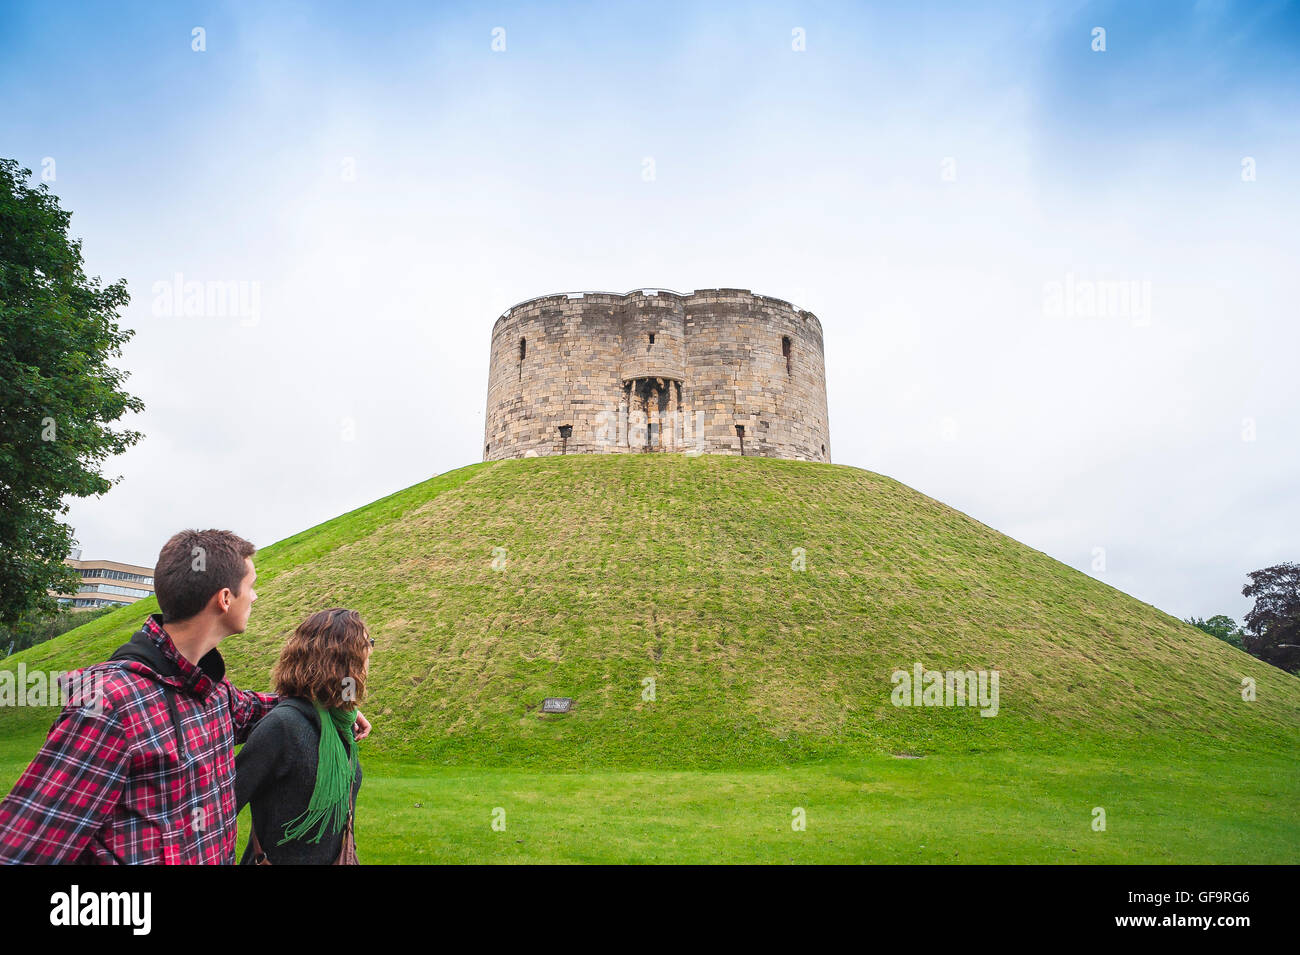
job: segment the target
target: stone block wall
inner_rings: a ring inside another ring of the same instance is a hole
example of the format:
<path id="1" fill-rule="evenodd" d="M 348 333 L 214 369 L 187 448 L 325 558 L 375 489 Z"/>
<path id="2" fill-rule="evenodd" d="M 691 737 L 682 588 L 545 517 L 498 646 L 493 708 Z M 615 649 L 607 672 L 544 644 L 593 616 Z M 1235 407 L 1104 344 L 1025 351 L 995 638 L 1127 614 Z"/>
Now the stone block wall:
<path id="1" fill-rule="evenodd" d="M 585 293 L 551 295 L 518 304 L 501 316 L 493 327 L 484 441 L 484 459 L 567 453 L 705 452 L 830 461 L 822 327 L 815 316 L 784 301 L 737 289 L 708 289 L 686 294 L 645 290 L 625 294 Z"/>

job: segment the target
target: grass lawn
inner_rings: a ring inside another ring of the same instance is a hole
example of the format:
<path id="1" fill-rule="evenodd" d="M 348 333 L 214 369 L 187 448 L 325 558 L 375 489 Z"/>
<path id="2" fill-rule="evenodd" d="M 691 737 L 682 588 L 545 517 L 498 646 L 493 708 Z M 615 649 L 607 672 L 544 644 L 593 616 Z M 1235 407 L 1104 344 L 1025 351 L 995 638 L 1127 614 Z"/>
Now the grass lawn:
<path id="1" fill-rule="evenodd" d="M 377 641 L 363 708 L 376 730 L 363 749 L 366 773 L 358 819 L 359 851 L 366 862 L 1300 862 L 1300 681 L 889 478 L 845 466 L 720 456 L 576 455 L 477 464 L 446 473 L 258 551 L 258 599 L 248 631 L 220 646 L 235 686 L 263 690 L 287 634 L 310 612 L 332 605 L 359 608 Z M 66 671 L 104 660 L 157 607 L 150 598 L 0 662 L 0 670 Z M 931 670 L 992 671 L 1001 676 L 996 719 L 964 706 L 895 706 L 893 673 L 917 663 Z M 36 751 L 54 715 L 45 708 L 0 706 L 0 786 L 5 792 Z M 574 698 L 569 714 L 540 713 L 547 696 Z M 806 810 L 806 831 L 791 829 L 795 808 Z M 1105 810 L 1106 831 L 1092 830 L 1096 807 Z M 497 807 L 505 810 L 505 831 L 491 828 Z"/>
<path id="2" fill-rule="evenodd" d="M 1300 776 L 1290 758 L 1185 752 L 1172 756 L 1137 752 L 1119 755 L 968 754 L 905 759 L 886 756 L 758 770 L 659 771 L 621 770 L 540 772 L 533 770 L 453 767 L 364 758 L 365 779 L 358 807 L 359 852 L 364 863 L 1108 863 L 1300 863 Z M 7 791 L 39 744 L 39 737 L 0 741 L 0 790 Z M 1092 830 L 1094 807 L 1106 810 L 1106 831 Z M 792 829 L 796 807 L 806 813 L 806 830 Z M 504 809 L 505 831 L 493 831 L 494 810 Z M 240 853 L 249 829 L 247 810 L 240 818 Z"/>
<path id="3" fill-rule="evenodd" d="M 532 771 L 437 767 L 416 763 L 369 762 L 358 809 L 359 850 L 365 863 L 1300 863 L 1300 778 L 1291 760 L 1202 756 L 1192 763 L 1142 756 L 1132 761 L 997 754 L 905 759 L 886 757 L 755 771 L 568 771 L 549 774 Z M 1106 811 L 1106 831 L 1093 831 L 1093 809 Z M 806 830 L 792 829 L 796 807 L 805 810 Z M 493 812 L 504 808 L 505 831 L 493 831 Z M 247 811 L 241 818 L 241 838 L 249 828 Z"/>

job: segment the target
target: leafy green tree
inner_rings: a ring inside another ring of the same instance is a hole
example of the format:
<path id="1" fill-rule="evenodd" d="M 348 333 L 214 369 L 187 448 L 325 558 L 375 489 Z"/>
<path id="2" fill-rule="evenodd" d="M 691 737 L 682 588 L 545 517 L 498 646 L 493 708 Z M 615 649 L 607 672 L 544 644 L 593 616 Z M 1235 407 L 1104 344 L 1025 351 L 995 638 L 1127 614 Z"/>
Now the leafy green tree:
<path id="1" fill-rule="evenodd" d="M 1245 647 L 1248 652 L 1262 660 L 1291 673 L 1300 672 L 1300 564 L 1284 563 L 1249 573 L 1250 582 L 1243 588 L 1242 595 L 1255 598 L 1255 604 L 1245 617 L 1246 632 Z"/>
<path id="2" fill-rule="evenodd" d="M 1215 615 L 1207 620 L 1194 617 L 1188 618 L 1184 621 L 1195 627 L 1228 643 L 1236 648 L 1244 650 L 1243 634 L 1241 630 L 1233 619 L 1224 615 Z"/>
<path id="3" fill-rule="evenodd" d="M 133 332 L 117 327 L 118 312 L 129 300 L 124 279 L 108 286 L 84 274 L 80 241 L 68 237 L 69 216 L 45 185 L 30 187 L 31 172 L 12 160 L 0 159 L 0 625 L 54 609 L 48 590 L 73 591 L 78 577 L 63 563 L 74 543 L 71 529 L 58 518 L 67 512 L 66 498 L 104 494 L 116 481 L 103 475 L 103 463 L 139 440 L 139 433 L 109 427 L 127 412 L 142 410 L 142 402 L 122 389 L 127 374 L 109 365 Z"/>

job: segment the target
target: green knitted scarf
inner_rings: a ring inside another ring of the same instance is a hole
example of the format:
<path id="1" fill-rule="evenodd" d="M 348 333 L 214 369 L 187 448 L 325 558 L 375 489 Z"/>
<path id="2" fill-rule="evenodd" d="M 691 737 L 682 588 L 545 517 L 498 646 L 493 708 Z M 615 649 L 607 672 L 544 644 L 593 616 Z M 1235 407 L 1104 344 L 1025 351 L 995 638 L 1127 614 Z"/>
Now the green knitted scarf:
<path id="1" fill-rule="evenodd" d="M 305 838 L 314 827 L 318 830 L 311 842 L 318 843 L 327 831 L 337 833 L 343 830 L 351 805 L 351 795 L 357 769 L 357 749 L 352 727 L 355 721 L 355 710 L 327 709 L 314 702 L 321 726 L 316 779 L 307 810 L 285 825 L 285 834 L 278 844 Z M 340 732 L 347 743 L 346 750 Z"/>

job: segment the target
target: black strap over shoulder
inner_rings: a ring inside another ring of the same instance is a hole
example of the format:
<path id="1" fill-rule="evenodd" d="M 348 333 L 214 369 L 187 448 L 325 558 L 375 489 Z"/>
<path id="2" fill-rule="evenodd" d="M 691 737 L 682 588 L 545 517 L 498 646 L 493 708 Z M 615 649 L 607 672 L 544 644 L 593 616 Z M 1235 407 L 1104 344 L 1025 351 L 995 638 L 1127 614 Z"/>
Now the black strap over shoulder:
<path id="1" fill-rule="evenodd" d="M 281 697 L 277 705 L 286 706 L 298 712 L 305 717 L 319 730 L 320 719 L 314 705 L 309 701 L 295 697 Z"/>

